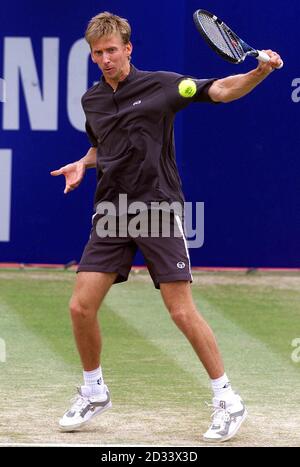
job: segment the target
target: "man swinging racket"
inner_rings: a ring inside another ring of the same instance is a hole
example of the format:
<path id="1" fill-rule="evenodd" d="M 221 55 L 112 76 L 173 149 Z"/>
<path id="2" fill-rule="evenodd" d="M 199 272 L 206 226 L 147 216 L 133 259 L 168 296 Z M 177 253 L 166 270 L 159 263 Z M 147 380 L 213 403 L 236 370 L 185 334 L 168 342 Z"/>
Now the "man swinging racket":
<path id="1" fill-rule="evenodd" d="M 177 112 L 193 102 L 229 102 L 242 97 L 250 92 L 281 64 L 280 55 L 270 50 L 264 52 L 271 58 L 268 63 L 259 62 L 258 67 L 247 73 L 219 79 L 190 79 L 186 76 L 169 72 L 151 72 L 138 70 L 131 63 L 132 45 L 130 41 L 131 29 L 128 20 L 104 11 L 91 19 L 84 35 L 90 47 L 92 60 L 101 70 L 103 78 L 83 95 L 82 103 L 86 118 L 86 129 L 91 146 L 83 158 L 50 173 L 53 175 L 64 175 L 66 183 L 64 193 L 68 193 L 79 186 L 87 168 L 96 168 L 97 182 L 95 197 L 96 213 L 93 218 L 93 228 L 80 262 L 70 306 L 74 335 L 82 364 L 84 381 L 75 400 L 60 420 L 59 425 L 62 431 L 74 431 L 112 406 L 109 390 L 103 379 L 100 356 L 102 344 L 97 313 L 106 294 L 113 284 L 127 280 L 135 253 L 138 248 L 142 251 L 155 287 L 159 288 L 165 305 L 172 319 L 188 340 L 208 373 L 213 393 L 213 412 L 211 425 L 203 436 L 206 441 L 226 441 L 236 434 L 247 414 L 245 406 L 240 396 L 234 392 L 225 371 L 220 353 L 212 331 L 197 309 L 192 297 L 190 262 L 180 216 L 173 212 L 169 219 L 171 226 L 180 234 L 164 237 L 159 226 L 159 235 L 135 237 L 129 233 L 115 236 L 101 235 L 97 226 L 103 215 L 101 205 L 108 202 L 119 209 L 120 195 L 126 194 L 128 203 L 143 202 L 148 209 L 147 217 L 153 202 L 176 203 L 183 206 L 184 200 L 175 159 L 173 132 L 174 119 Z"/>

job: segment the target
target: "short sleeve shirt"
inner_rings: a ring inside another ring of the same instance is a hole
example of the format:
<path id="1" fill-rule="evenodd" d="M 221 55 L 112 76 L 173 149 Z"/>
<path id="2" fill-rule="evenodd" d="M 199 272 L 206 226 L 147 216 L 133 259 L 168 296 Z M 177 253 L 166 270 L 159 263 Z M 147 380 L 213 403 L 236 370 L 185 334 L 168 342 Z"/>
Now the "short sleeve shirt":
<path id="1" fill-rule="evenodd" d="M 117 207 L 120 194 L 126 194 L 128 202 L 141 201 L 148 205 L 154 202 L 166 201 L 170 203 L 177 201 L 183 203 L 184 199 L 176 163 L 174 137 L 174 119 L 178 111 L 186 107 L 193 102 L 212 102 L 207 92 L 214 79 L 193 79 L 198 89 L 193 97 L 182 97 L 178 91 L 178 84 L 188 76 L 170 72 L 159 71 L 155 72 L 141 71 L 131 65 L 130 73 L 125 80 L 119 83 L 116 92 L 103 78 L 100 82 L 88 90 L 82 97 L 82 104 L 86 117 L 86 131 L 92 147 L 97 147 L 97 186 L 95 196 L 95 205 L 103 201 L 113 202 Z"/>

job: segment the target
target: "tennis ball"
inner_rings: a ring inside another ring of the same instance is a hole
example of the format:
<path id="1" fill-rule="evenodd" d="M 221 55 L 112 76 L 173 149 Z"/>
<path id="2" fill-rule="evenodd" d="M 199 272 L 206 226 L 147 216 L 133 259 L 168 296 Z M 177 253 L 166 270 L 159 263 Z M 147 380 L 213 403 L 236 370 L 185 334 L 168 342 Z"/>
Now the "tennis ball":
<path id="1" fill-rule="evenodd" d="M 185 79 L 180 82 L 178 87 L 179 93 L 182 97 L 189 98 L 194 96 L 197 90 L 197 87 L 195 82 L 191 79 Z"/>

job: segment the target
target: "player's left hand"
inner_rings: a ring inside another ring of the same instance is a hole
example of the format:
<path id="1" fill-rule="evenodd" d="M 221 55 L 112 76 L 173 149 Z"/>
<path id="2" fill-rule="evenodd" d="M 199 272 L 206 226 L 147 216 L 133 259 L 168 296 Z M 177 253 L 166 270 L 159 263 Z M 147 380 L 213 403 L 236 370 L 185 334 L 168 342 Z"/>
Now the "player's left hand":
<path id="1" fill-rule="evenodd" d="M 277 52 L 270 50 L 262 50 L 270 57 L 270 61 L 266 63 L 261 61 L 259 61 L 259 65 L 258 65 L 257 69 L 261 72 L 268 74 L 275 70 L 275 69 L 279 68 L 282 63 L 282 60 L 280 56 Z"/>

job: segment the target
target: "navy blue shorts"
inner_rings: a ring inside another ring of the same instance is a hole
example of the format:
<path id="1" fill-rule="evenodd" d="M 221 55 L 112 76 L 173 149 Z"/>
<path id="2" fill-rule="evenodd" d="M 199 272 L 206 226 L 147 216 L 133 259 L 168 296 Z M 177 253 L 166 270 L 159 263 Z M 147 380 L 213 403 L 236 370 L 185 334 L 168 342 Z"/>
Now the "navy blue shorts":
<path id="1" fill-rule="evenodd" d="M 166 283 L 176 281 L 192 281 L 192 277 L 186 239 L 179 216 L 172 213 L 164 217 L 158 212 L 148 211 L 139 215 L 140 223 L 137 222 L 137 217 L 133 215 L 105 218 L 110 220 L 104 224 L 104 217 L 97 214 L 93 217 L 93 225 L 89 241 L 85 247 L 77 272 L 113 272 L 118 274 L 115 283 L 127 281 L 137 249 L 141 251 L 155 287 L 160 289 L 160 283 Z"/>

